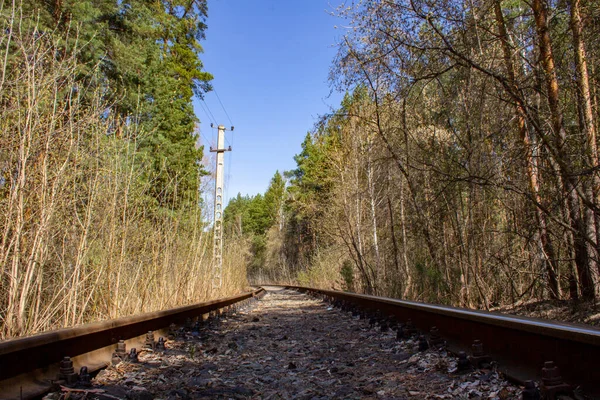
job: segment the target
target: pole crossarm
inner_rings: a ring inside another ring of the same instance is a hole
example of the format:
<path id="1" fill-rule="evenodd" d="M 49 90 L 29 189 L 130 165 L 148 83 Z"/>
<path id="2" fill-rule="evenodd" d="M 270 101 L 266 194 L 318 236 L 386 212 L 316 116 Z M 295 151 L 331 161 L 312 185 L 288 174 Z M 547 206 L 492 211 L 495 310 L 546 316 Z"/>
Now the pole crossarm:
<path id="1" fill-rule="evenodd" d="M 217 153 L 221 152 L 232 151 L 232 147 L 230 145 L 229 147 L 225 149 L 226 148 L 220 149 L 213 149 L 212 145 L 210 148 L 210 152 L 217 152 Z"/>

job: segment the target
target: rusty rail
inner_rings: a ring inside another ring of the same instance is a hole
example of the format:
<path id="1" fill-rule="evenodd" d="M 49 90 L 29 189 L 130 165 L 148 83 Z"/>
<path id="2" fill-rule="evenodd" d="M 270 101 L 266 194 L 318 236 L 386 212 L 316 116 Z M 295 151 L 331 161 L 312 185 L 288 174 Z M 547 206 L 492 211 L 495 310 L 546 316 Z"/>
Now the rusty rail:
<path id="1" fill-rule="evenodd" d="M 357 310 L 394 319 L 402 324 L 410 319 L 415 328 L 426 334 L 435 326 L 452 351 L 472 349 L 474 341 L 479 340 L 484 344 L 484 358 L 488 356 L 497 362 L 498 368 L 510 378 L 521 383 L 530 380 L 543 382 L 542 378 L 546 378 L 547 386 L 552 389 L 552 379 L 548 379 L 548 371 L 543 371 L 544 366 L 548 367 L 551 360 L 559 369 L 564 381 L 572 387 L 579 386 L 587 395 L 600 396 L 600 329 L 588 326 L 557 322 L 547 320 L 444 306 L 365 295 L 295 286 L 283 285 L 283 287 L 320 297 L 348 310 Z"/>
<path id="2" fill-rule="evenodd" d="M 238 303 L 244 303 L 264 294 L 264 288 L 259 288 L 253 291 L 226 298 L 162 311 L 154 312 L 51 331 L 27 337 L 18 338 L 0 342 L 0 398 L 26 398 L 40 395 L 51 386 L 52 380 L 56 380 L 60 361 L 66 356 L 76 359 L 77 357 L 88 366 L 90 371 L 104 367 L 109 363 L 116 344 L 119 340 L 133 340 L 140 337 L 150 331 L 156 331 L 166 328 L 171 324 L 180 324 L 189 319 L 193 319 L 213 312 L 217 312 Z"/>
<path id="3" fill-rule="evenodd" d="M 492 357 L 500 370 L 516 381 L 541 380 L 544 362 L 552 361 L 558 366 L 565 381 L 572 386 L 580 386 L 587 395 L 600 396 L 600 385 L 597 364 L 600 359 L 600 330 L 592 327 L 479 311 L 335 291 L 285 285 L 281 286 L 322 298 L 346 309 L 375 317 L 381 325 L 392 319 L 407 327 L 407 320 L 423 333 L 428 334 L 434 326 L 451 351 L 471 349 L 474 341 L 479 339 L 483 344 L 483 352 L 471 358 L 486 360 Z M 245 303 L 265 293 L 264 288 L 223 299 L 173 309 L 53 331 L 28 337 L 0 342 L 0 398 L 27 398 L 39 395 L 49 389 L 58 372 L 60 360 L 65 356 L 73 357 L 77 366 L 86 365 L 92 370 L 108 365 L 118 340 L 129 340 L 127 346 L 134 347 L 143 343 L 143 336 L 149 331 L 159 331 L 173 323 L 180 324 L 191 318 L 203 316 L 211 312 L 219 312 L 235 304 Z M 558 390 L 566 387 L 562 384 L 553 387 L 550 378 L 548 388 Z"/>

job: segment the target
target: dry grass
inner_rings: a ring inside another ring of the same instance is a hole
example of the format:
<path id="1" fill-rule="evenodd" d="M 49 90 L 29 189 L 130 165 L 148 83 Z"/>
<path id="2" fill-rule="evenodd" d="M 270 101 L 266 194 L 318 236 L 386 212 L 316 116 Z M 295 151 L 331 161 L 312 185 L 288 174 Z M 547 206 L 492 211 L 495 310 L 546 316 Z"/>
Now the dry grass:
<path id="1" fill-rule="evenodd" d="M 246 286 L 244 269 L 238 268 L 235 259 L 225 262 L 226 286 L 214 290 L 211 284 L 211 259 L 212 239 L 199 206 L 184 210 L 157 208 L 148 192 L 153 183 L 146 180 L 142 153 L 138 152 L 137 142 L 146 132 L 138 131 L 134 125 L 124 126 L 121 135 L 116 137 L 109 106 L 101 101 L 102 84 L 84 87 L 74 78 L 78 69 L 77 50 L 65 53 L 51 36 L 25 24 L 19 18 L 19 7 L 13 4 L 12 9 L 2 11 L 10 18 L 0 21 L 0 210 L 0 338 L 4 339 L 56 328 L 186 304 L 237 292 Z"/>

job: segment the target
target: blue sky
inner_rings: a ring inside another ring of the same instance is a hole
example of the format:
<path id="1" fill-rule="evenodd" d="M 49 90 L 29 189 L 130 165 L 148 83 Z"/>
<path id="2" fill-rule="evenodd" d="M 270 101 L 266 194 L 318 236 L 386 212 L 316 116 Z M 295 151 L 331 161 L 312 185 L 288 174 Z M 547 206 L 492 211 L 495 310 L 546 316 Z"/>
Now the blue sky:
<path id="1" fill-rule="evenodd" d="M 334 27 L 340 21 L 329 14 L 340 0 L 208 0 L 209 11 L 207 37 L 202 43 L 204 50 L 202 59 L 206 71 L 213 74 L 216 93 L 206 93 L 205 104 L 195 99 L 195 110 L 201 121 L 201 139 L 203 143 L 210 142 L 205 149 L 216 142 L 216 129 L 210 129 L 211 119 L 228 127 L 232 124 L 219 102 L 219 97 L 235 127 L 235 132 L 226 134 L 227 144 L 233 147 L 233 153 L 226 153 L 226 196 L 233 197 L 239 192 L 251 195 L 264 192 L 276 170 L 283 171 L 295 168 L 293 156 L 300 152 L 301 141 L 320 116 L 340 104 L 342 95 L 331 91 L 327 79 L 330 66 L 336 52 L 335 45 L 342 32 Z M 207 107 L 214 116 L 208 116 Z"/>

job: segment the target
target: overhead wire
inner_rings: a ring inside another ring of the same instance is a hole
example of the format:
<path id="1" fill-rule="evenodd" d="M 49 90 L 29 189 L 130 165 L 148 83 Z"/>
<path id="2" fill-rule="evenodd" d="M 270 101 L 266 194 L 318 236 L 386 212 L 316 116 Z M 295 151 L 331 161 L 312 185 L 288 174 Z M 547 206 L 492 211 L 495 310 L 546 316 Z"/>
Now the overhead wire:
<path id="1" fill-rule="evenodd" d="M 205 106 L 208 111 L 208 114 L 210 114 L 210 118 L 212 123 L 216 125 L 219 125 L 216 123 L 216 119 L 210 109 L 210 108 L 204 99 L 201 99 L 201 102 L 204 103 Z"/>
<path id="2" fill-rule="evenodd" d="M 205 142 L 206 145 L 211 146 L 214 144 L 214 140 L 211 136 L 211 139 L 209 140 L 204 133 L 202 129 L 200 129 L 200 133 Z"/>
<path id="3" fill-rule="evenodd" d="M 211 135 L 210 141 L 207 137 L 204 132 L 202 128 L 200 128 L 200 133 L 205 142 L 205 144 L 211 147 L 215 144 L 214 135 L 215 134 Z M 202 104 L 203 103 L 199 103 L 200 106 L 211 123 L 212 124 L 214 124 L 206 110 Z"/>
<path id="4" fill-rule="evenodd" d="M 206 116 L 207 116 L 213 126 L 216 127 L 219 125 L 207 102 L 203 97 L 199 103 L 198 103 Z M 233 162 L 233 157 L 231 153 L 229 155 L 229 161 L 227 164 L 227 173 L 225 174 L 224 191 L 224 198 L 225 202 L 229 199 L 229 195 L 228 191 L 231 174 L 231 166 Z M 234 125 L 232 120 L 214 86 L 212 91 L 213 91 L 221 107 L 232 127 Z M 225 141 L 227 145 L 233 148 L 233 136 L 231 142 L 225 135 Z M 205 135 L 201 132 L 203 138 L 208 141 Z M 214 138 L 210 141 L 211 145 L 214 141 Z M 217 142 L 215 146 L 219 146 Z"/>
<path id="5" fill-rule="evenodd" d="M 204 106 L 203 107 L 202 102 L 197 103 L 199 104 L 204 113 L 207 117 L 211 124 L 214 125 L 214 121 L 206 110 Z M 202 129 L 201 132 L 201 133 L 205 140 L 206 139 L 207 139 L 206 137 L 202 132 Z M 213 142 L 207 140 L 207 144 Z M 211 138 L 212 140 L 212 135 Z"/>
<path id="6" fill-rule="evenodd" d="M 234 126 L 234 124 L 228 113 L 215 88 L 213 88 L 213 90 L 219 102 L 219 103 L 227 118 L 232 127 Z M 232 144 L 232 140 L 231 143 L 227 137 L 225 137 L 225 140 L 226 144 L 233 147 Z"/>
<path id="7" fill-rule="evenodd" d="M 206 110 L 206 109 L 202 103 L 204 102 L 202 101 L 198 103 L 210 122 L 214 124 L 214 120 L 211 117 Z"/>
<path id="8" fill-rule="evenodd" d="M 229 152 L 229 161 L 227 164 L 227 173 L 225 174 L 224 195 L 224 199 L 227 203 L 229 199 L 229 185 L 231 178 L 231 172 L 233 161 L 233 152 Z M 216 97 L 232 128 L 233 128 L 234 124 L 221 99 L 215 87 L 213 87 L 213 91 Z M 233 148 L 234 136 L 232 131 L 231 140 L 229 140 L 225 135 L 225 141 L 227 145 Z"/>
<path id="9" fill-rule="evenodd" d="M 234 125 L 231 118 L 230 117 L 220 98 L 217 91 L 216 92 L 216 88 L 213 87 L 213 90 L 224 112 L 228 120 L 232 126 Z"/>

